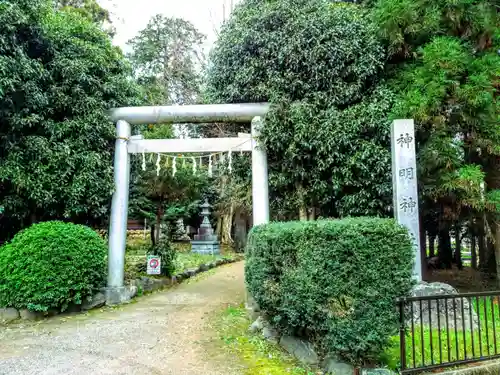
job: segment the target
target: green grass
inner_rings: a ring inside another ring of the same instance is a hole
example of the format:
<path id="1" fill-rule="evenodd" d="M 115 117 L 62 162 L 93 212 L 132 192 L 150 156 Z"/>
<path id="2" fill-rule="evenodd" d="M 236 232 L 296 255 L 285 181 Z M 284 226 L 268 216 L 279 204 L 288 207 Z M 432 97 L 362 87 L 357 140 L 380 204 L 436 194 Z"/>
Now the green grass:
<path id="1" fill-rule="evenodd" d="M 477 358 L 481 356 L 493 355 L 500 352 L 500 306 L 488 297 L 486 301 L 479 298 L 479 302 L 473 300 L 474 311 L 478 312 L 480 322 L 479 329 L 470 330 L 470 325 L 465 327 L 465 333 L 460 320 L 456 331 L 451 326 L 448 332 L 446 328 L 446 321 L 440 321 L 441 329 L 415 326 L 413 338 L 410 331 L 406 336 L 406 354 L 407 368 L 426 366 L 436 363 L 446 363 L 465 359 L 467 353 L 467 358 Z M 392 338 L 392 344 L 385 354 L 383 359 L 391 369 L 400 368 L 399 353 L 399 336 Z M 413 346 L 416 350 L 413 356 Z M 453 317 L 449 321 L 453 321 Z"/>
<path id="2" fill-rule="evenodd" d="M 185 253 L 179 252 L 176 261 L 175 273 L 178 273 L 190 268 L 195 268 L 199 266 L 222 258 L 222 255 L 203 255 L 189 252 Z"/>
<path id="3" fill-rule="evenodd" d="M 313 369 L 300 366 L 292 357 L 285 353 L 275 344 L 270 343 L 258 334 L 251 334 L 248 329 L 251 323 L 242 304 L 241 306 L 230 306 L 217 316 L 214 325 L 218 334 L 220 347 L 243 364 L 245 369 L 242 375 L 282 375 L 286 374 L 295 375 L 313 375 L 318 374 Z"/>
<path id="4" fill-rule="evenodd" d="M 204 264 L 223 258 L 234 258 L 235 254 L 228 247 L 222 247 L 221 251 L 221 255 L 204 255 L 192 253 L 190 251 L 192 246 L 188 243 L 173 243 L 172 245 L 178 254 L 174 273 L 178 273 L 186 270 L 190 268 L 196 268 L 203 264 Z M 137 236 L 127 239 L 125 273 L 127 279 L 132 279 L 146 275 L 146 273 L 138 273 L 136 265 L 141 263 L 146 264 L 147 255 L 146 254 L 150 244 L 149 237 L 143 238 L 139 236 Z"/>

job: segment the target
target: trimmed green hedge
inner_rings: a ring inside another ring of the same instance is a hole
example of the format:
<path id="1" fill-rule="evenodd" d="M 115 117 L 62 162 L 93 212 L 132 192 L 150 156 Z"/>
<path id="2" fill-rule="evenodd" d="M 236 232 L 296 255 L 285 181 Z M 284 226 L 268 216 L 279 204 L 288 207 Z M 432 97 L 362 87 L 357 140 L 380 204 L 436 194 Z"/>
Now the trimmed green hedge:
<path id="1" fill-rule="evenodd" d="M 308 339 L 316 345 L 320 353 L 335 355 L 354 364 L 374 363 L 389 343 L 389 338 L 397 332 L 398 320 L 395 299 L 408 293 L 413 285 L 412 275 L 413 255 L 412 242 L 407 230 L 390 219 L 368 218 L 350 218 L 342 220 L 276 223 L 256 227 L 251 232 L 248 240 L 245 274 L 248 289 L 265 313 L 281 331 Z"/>
<path id="2" fill-rule="evenodd" d="M 7 307 L 24 308 L 34 311 L 45 311 L 52 309 L 64 311 L 70 304 L 82 304 L 86 298 L 91 296 L 95 290 L 103 286 L 106 274 L 106 262 L 107 246 L 103 239 L 92 229 L 81 225 L 56 221 L 36 224 L 18 233 L 11 242 L 0 248 L 0 307 Z"/>

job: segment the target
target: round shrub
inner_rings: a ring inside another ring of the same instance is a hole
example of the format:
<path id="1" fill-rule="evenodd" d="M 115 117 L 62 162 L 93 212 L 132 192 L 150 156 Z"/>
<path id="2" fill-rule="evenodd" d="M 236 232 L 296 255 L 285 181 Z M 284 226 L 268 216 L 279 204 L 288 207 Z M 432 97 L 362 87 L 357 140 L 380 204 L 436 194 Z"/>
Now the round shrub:
<path id="1" fill-rule="evenodd" d="M 315 344 L 320 353 L 334 355 L 355 365 L 369 364 L 375 362 L 398 329 L 398 319 L 395 301 L 397 297 L 407 295 L 413 284 L 412 272 L 413 254 L 412 242 L 407 230 L 390 219 L 366 218 L 348 218 L 350 219 L 307 222 L 274 223 L 254 228 L 250 234 L 247 249 L 245 274 L 248 289 L 263 311 L 281 331 L 307 339 Z"/>
<path id="2" fill-rule="evenodd" d="M 52 309 L 63 311 L 71 304 L 80 304 L 96 290 L 105 284 L 107 245 L 93 229 L 80 225 L 55 221 L 36 224 L 18 233 L 11 242 L 0 248 L 0 307 L 26 308 L 33 311 L 45 311 Z"/>

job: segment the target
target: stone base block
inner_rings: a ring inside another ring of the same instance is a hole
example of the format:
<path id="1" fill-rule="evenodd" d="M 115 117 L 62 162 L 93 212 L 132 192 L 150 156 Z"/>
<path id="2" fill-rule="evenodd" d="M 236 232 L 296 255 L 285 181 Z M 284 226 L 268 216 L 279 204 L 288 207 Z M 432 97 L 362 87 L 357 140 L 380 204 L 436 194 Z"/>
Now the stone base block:
<path id="1" fill-rule="evenodd" d="M 14 308 L 0 308 L 0 323 L 4 323 L 9 322 L 16 320 L 20 318 L 20 314 L 18 310 Z"/>
<path id="2" fill-rule="evenodd" d="M 218 241 L 193 241 L 191 242 L 192 246 L 192 252 L 194 253 L 208 255 L 219 255 L 220 253 L 220 245 Z"/>
<path id="3" fill-rule="evenodd" d="M 125 287 L 109 287 L 105 289 L 106 303 L 108 306 L 121 304 L 130 301 L 130 293 L 129 288 Z"/>
<path id="4" fill-rule="evenodd" d="M 411 306 L 407 304 L 407 326 L 411 324 L 412 320 L 415 325 L 431 326 L 437 329 L 440 320 L 442 328 L 445 321 L 447 320 L 450 328 L 455 328 L 455 320 L 459 330 L 477 330 L 479 327 L 479 318 L 469 299 L 464 297 L 451 298 L 425 301 L 423 303 L 413 302 L 413 312 Z M 437 282 L 431 283 L 421 282 L 412 289 L 410 296 L 415 297 L 438 297 L 442 295 L 448 296 L 458 295 L 458 291 L 450 285 Z M 420 319 L 422 314 L 422 322 Z"/>

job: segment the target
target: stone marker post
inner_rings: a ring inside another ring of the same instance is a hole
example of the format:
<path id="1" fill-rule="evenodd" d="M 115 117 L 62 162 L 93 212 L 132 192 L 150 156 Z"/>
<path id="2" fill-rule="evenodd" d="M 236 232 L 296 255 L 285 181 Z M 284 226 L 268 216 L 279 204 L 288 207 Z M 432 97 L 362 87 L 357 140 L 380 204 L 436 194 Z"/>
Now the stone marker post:
<path id="1" fill-rule="evenodd" d="M 391 130 L 392 160 L 393 192 L 393 196 L 394 214 L 397 221 L 408 229 L 413 239 L 415 259 L 414 268 L 414 276 L 418 282 L 422 281 L 422 263 L 420 247 L 420 242 L 418 194 L 416 168 L 415 136 L 414 123 L 413 119 L 406 119 L 402 120 L 395 120 L 392 125 Z"/>

